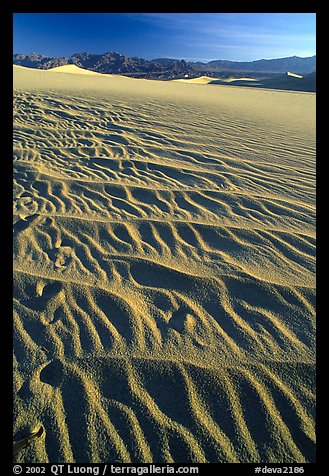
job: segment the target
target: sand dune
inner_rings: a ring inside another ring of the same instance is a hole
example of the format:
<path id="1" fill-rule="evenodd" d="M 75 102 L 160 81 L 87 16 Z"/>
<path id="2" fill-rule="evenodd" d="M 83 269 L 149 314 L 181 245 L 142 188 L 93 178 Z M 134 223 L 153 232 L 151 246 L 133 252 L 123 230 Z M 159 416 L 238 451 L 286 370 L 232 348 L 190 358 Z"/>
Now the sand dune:
<path id="1" fill-rule="evenodd" d="M 172 81 L 193 84 L 207 84 L 214 80 L 214 78 L 206 76 L 199 76 L 201 77 L 191 78 L 186 78 L 176 79 Z"/>
<path id="2" fill-rule="evenodd" d="M 316 74 L 312 73 L 304 76 L 289 72 L 268 78 L 259 79 L 259 80 L 249 78 L 219 79 L 215 79 L 208 84 L 217 85 L 223 85 L 227 84 L 235 86 L 243 86 L 257 88 L 275 89 L 295 91 L 316 92 Z"/>
<path id="3" fill-rule="evenodd" d="M 237 78 L 233 77 L 225 78 L 217 78 L 205 76 L 199 76 L 201 77 L 191 78 L 186 78 L 176 79 L 172 81 L 187 83 L 192 84 L 207 84 L 215 82 L 213 81 L 218 81 L 223 84 L 227 83 L 231 83 L 237 81 L 257 81 L 256 79 L 252 78 L 245 77 Z"/>
<path id="4" fill-rule="evenodd" d="M 15 455 L 15 462 L 181 462 L 313 462 L 315 456 L 315 94 L 224 87 L 201 87 L 191 85 L 100 75 L 78 75 L 14 68 L 14 436 L 15 442 L 44 427 L 44 433 Z"/>
<path id="5" fill-rule="evenodd" d="M 67 64 L 69 65 L 65 65 L 52 68 L 47 71 L 53 73 L 53 72 L 60 73 L 81 74 L 96 75 L 100 75 L 100 73 L 81 68 L 77 66 L 72 64 Z"/>
<path id="6" fill-rule="evenodd" d="M 300 78 L 304 77 L 301 75 L 299 75 L 295 73 L 289 72 L 287 72 L 287 75 L 291 77 Z"/>

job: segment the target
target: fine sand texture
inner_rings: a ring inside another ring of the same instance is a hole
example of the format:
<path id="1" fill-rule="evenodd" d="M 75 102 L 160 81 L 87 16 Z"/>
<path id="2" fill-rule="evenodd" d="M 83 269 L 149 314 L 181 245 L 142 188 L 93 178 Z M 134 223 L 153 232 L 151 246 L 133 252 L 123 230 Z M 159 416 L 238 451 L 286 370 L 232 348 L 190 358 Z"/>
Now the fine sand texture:
<path id="1" fill-rule="evenodd" d="M 315 94 L 311 93 L 137 79 L 59 70 L 55 72 L 14 67 L 14 441 L 18 442 L 30 435 L 29 444 L 15 454 L 15 462 L 113 462 L 135 463 L 198 462 L 315 462 Z"/>

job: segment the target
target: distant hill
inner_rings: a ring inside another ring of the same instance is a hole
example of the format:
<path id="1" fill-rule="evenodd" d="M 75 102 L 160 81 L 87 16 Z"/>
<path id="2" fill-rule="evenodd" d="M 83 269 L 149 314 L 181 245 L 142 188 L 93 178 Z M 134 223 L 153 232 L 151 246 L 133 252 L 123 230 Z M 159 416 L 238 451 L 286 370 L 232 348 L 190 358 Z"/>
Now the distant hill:
<path id="1" fill-rule="evenodd" d="M 14 64 L 32 68 L 47 69 L 68 64 L 74 64 L 79 67 L 101 73 L 114 74 L 139 75 L 147 77 L 171 78 L 175 76 L 187 74 L 200 74 L 211 75 L 212 73 L 245 71 L 257 73 L 283 73 L 290 71 L 293 73 L 302 75 L 311 73 L 316 70 L 316 56 L 304 58 L 295 56 L 291 57 L 267 60 L 263 59 L 250 62 L 239 62 L 223 60 L 216 60 L 206 63 L 198 62 L 194 63 L 170 58 L 160 58 L 152 60 L 147 60 L 136 57 L 127 57 L 115 52 L 108 52 L 104 54 L 94 54 L 85 52 L 83 53 L 75 53 L 70 58 L 45 56 L 36 53 L 26 54 L 13 54 L 13 61 Z"/>
<path id="2" fill-rule="evenodd" d="M 43 69 L 47 69 L 68 64 L 67 58 L 50 57 L 35 53 L 29 54 L 13 54 L 13 63 L 17 65 L 34 68 Z"/>
<path id="3" fill-rule="evenodd" d="M 234 71 L 262 72 L 267 73 L 284 73 L 288 71 L 298 74 L 308 74 L 314 72 L 316 69 L 316 56 L 302 58 L 296 56 L 269 60 L 263 59 L 250 62 L 237 62 L 221 60 L 210 61 L 207 65 L 211 68 L 217 68 Z"/>
<path id="4" fill-rule="evenodd" d="M 88 53 L 74 53 L 71 57 L 67 58 L 50 57 L 34 53 L 30 54 L 13 54 L 13 63 L 17 65 L 42 69 L 49 69 L 57 66 L 61 66 L 67 64 L 74 64 L 79 67 L 102 73 L 113 74 L 127 74 L 142 73 L 146 74 L 155 73 L 159 74 L 164 73 L 179 74 L 182 72 L 189 72 L 194 71 L 192 62 L 191 65 L 184 60 L 161 59 L 155 60 L 147 60 L 135 57 L 127 57 L 115 52 L 109 52 L 101 55 Z"/>

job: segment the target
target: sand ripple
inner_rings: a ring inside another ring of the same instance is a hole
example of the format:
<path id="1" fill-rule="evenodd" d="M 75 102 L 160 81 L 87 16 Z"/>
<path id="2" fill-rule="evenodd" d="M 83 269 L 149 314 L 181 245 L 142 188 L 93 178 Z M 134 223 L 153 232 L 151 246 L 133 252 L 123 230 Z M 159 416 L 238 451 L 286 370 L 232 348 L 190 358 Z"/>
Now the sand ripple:
<path id="1" fill-rule="evenodd" d="M 94 98 L 76 91 L 18 89 L 14 96 L 14 392 L 15 440 L 41 424 L 45 429 L 44 435 L 16 456 L 17 462 L 314 462 L 315 270 L 315 199 L 314 132 L 302 122 L 268 119 L 244 109 L 241 117 L 226 104 L 203 106 L 189 98 L 180 105 L 176 97 L 158 98 L 130 94 L 126 99 L 124 85 Z M 298 113 L 314 96 L 275 91 L 274 100 L 288 102 Z M 189 85 L 177 84 L 178 90 L 188 92 Z M 266 93 L 247 90 L 244 95 Z"/>

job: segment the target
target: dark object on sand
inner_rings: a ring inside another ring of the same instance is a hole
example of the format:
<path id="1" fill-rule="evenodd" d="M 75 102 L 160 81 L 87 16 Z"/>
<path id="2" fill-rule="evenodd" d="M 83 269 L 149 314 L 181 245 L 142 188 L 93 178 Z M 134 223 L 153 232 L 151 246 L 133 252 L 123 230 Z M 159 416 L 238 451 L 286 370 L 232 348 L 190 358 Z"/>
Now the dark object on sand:
<path id="1" fill-rule="evenodd" d="M 37 431 L 32 433 L 26 437 L 16 442 L 13 442 L 13 454 L 15 454 L 20 450 L 28 446 L 31 442 L 37 438 L 41 437 L 41 436 L 44 432 L 44 428 L 41 426 Z"/>

